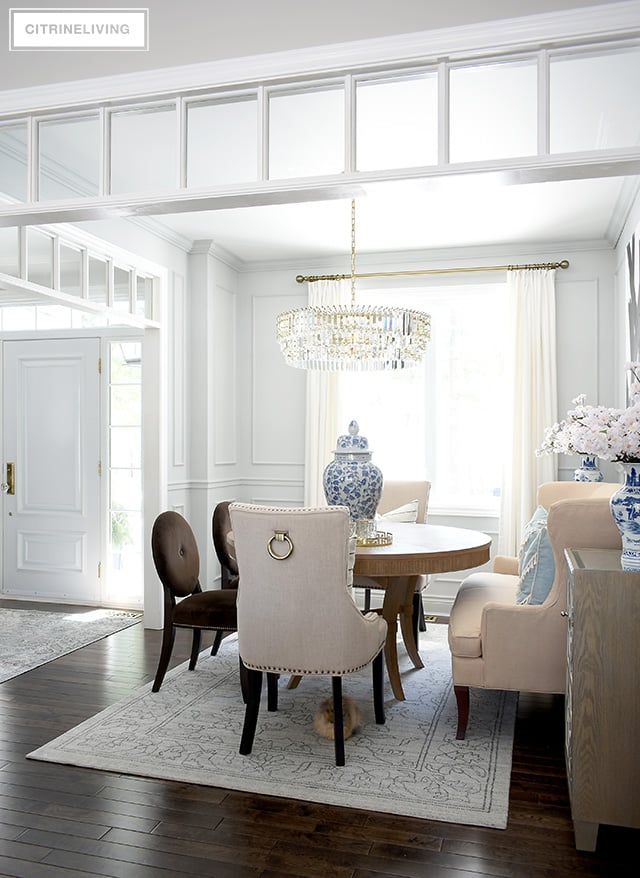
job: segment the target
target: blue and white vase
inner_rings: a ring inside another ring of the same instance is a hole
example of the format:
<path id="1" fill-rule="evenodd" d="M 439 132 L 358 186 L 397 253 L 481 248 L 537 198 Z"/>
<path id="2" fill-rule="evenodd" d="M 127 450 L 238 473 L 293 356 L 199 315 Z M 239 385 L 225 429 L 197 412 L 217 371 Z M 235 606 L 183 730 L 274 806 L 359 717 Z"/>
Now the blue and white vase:
<path id="1" fill-rule="evenodd" d="M 622 543 L 621 565 L 623 570 L 640 570 L 640 463 L 631 463 L 619 462 L 624 472 L 625 480 L 621 488 L 613 494 L 610 500 L 610 504 L 612 515 L 621 535 Z"/>
<path id="2" fill-rule="evenodd" d="M 323 486 L 326 500 L 329 505 L 343 505 L 349 509 L 353 532 L 358 539 L 367 539 L 376 533 L 375 516 L 383 487 L 383 476 L 379 468 L 371 462 L 372 453 L 369 449 L 367 439 L 359 434 L 359 427 L 356 421 L 350 421 L 348 434 L 338 437 L 333 461 L 328 464 L 323 473 Z"/>
<path id="3" fill-rule="evenodd" d="M 603 481 L 603 475 L 598 466 L 596 455 L 592 455 L 582 454 L 580 466 L 574 470 L 574 480 L 580 482 L 598 482 Z"/>

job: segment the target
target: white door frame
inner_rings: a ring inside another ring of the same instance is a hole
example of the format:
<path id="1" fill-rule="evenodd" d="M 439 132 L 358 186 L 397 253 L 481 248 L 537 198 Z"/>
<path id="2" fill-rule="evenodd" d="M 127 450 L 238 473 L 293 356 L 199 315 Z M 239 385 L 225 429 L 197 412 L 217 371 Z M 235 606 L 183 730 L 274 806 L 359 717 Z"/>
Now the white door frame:
<path id="1" fill-rule="evenodd" d="M 162 628 L 162 601 L 150 549 L 151 528 L 158 513 L 166 508 L 167 497 L 166 442 L 167 427 L 166 398 L 167 369 L 165 349 L 165 333 L 160 326 L 145 328 L 143 339 L 144 360 L 142 378 L 143 408 L 143 446 L 142 450 L 143 468 L 144 567 L 144 627 Z M 108 339 L 128 335 L 140 337 L 141 331 L 124 327 L 114 327 L 113 329 L 105 328 L 71 330 L 10 332 L 0 333 L 0 343 L 7 339 L 18 340 L 53 338 L 100 337 L 102 352 Z M 0 452 L 4 460 L 4 426 L 0 420 Z M 165 296 L 160 293 L 158 306 L 159 310 L 166 311 Z M 106 509 L 106 488 L 102 488 L 102 506 Z M 4 570 L 3 559 L 0 553 L 0 570 Z"/>

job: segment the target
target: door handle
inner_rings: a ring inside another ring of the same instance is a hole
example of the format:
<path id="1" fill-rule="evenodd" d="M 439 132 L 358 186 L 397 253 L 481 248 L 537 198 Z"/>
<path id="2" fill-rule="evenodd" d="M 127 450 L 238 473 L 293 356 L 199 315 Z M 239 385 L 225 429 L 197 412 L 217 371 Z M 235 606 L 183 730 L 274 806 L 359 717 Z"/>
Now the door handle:
<path id="1" fill-rule="evenodd" d="M 8 462 L 6 465 L 6 482 L 4 482 L 0 485 L 0 489 L 5 493 L 9 495 L 14 495 L 15 493 L 14 471 L 15 467 L 14 463 Z"/>

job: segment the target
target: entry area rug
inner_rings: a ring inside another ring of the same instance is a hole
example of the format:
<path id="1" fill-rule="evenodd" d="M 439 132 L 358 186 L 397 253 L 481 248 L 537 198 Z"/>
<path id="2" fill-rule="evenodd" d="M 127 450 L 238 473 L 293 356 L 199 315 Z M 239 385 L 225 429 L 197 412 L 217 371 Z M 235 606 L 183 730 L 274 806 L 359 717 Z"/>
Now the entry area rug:
<path id="1" fill-rule="evenodd" d="M 66 612 L 56 612 L 7 608 L 0 608 L 0 684 L 10 679 L 141 621 L 142 613 L 115 610 L 97 609 Z"/>
<path id="2" fill-rule="evenodd" d="M 500 828 L 506 828 L 517 695 L 486 690 L 472 691 L 469 725 L 465 741 L 455 741 L 456 709 L 452 686 L 446 625 L 429 625 L 421 635 L 420 648 L 425 667 L 416 671 L 399 645 L 405 702 L 394 700 L 388 682 L 385 691 L 386 724 L 377 726 L 373 717 L 371 667 L 343 679 L 343 693 L 356 700 L 364 721 L 362 730 L 345 741 L 346 766 L 335 767 L 333 741 L 318 736 L 314 729 L 314 715 L 320 701 L 331 693 L 330 678 L 304 677 L 297 689 L 287 690 L 287 678 L 280 678 L 278 712 L 267 712 L 265 684 L 253 751 L 248 757 L 238 754 L 244 711 L 239 684 L 236 634 L 225 639 L 217 657 L 203 651 L 195 671 L 189 673 L 186 663 L 168 673 L 159 693 L 152 694 L 151 683 L 32 753 L 27 758 L 131 774 L 444 821 Z"/>

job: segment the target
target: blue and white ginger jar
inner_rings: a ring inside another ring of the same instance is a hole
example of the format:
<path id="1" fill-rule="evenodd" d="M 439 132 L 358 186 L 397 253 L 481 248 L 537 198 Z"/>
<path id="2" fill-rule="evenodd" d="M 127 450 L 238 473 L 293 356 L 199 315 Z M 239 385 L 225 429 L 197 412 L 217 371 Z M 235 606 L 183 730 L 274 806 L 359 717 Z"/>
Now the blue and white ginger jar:
<path id="1" fill-rule="evenodd" d="M 625 477 L 624 484 L 610 497 L 610 506 L 613 518 L 620 532 L 622 545 L 621 564 L 623 570 L 640 570 L 640 462 L 619 462 Z"/>
<path id="2" fill-rule="evenodd" d="M 375 532 L 375 516 L 382 490 L 383 478 L 381 470 L 371 462 L 372 453 L 369 449 L 367 438 L 360 436 L 358 423 L 354 420 L 349 425 L 349 433 L 338 438 L 333 461 L 328 464 L 323 473 L 323 486 L 326 500 L 329 505 L 343 505 L 349 509 L 350 515 L 358 533 L 362 532 L 362 523 L 370 522 Z"/>

